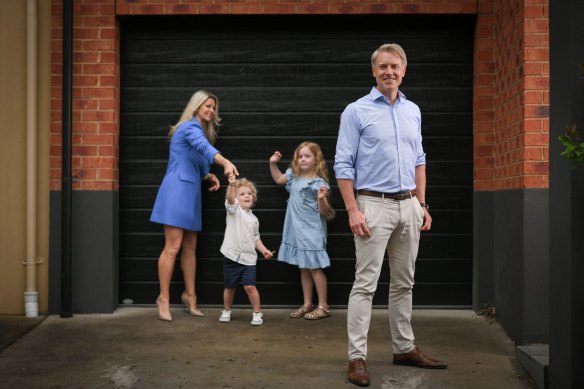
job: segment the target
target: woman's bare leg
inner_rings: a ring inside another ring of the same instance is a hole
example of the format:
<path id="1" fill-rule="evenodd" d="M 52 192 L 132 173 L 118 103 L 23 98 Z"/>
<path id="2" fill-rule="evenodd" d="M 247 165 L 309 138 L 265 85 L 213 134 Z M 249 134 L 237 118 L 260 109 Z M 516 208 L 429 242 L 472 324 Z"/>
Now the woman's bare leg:
<path id="1" fill-rule="evenodd" d="M 165 225 L 164 227 L 165 239 L 165 245 L 158 261 L 158 271 L 160 291 L 157 301 L 160 317 L 166 319 L 171 318 L 169 303 L 169 292 L 170 284 L 174 268 L 176 257 L 181 247 L 183 236 L 183 230 L 179 228 Z"/>
<path id="2" fill-rule="evenodd" d="M 182 298 L 189 306 L 190 310 L 198 310 L 197 304 L 195 284 L 196 274 L 196 255 L 197 233 L 193 231 L 185 231 L 182 246 L 182 250 L 180 262 L 181 268 L 183 275 L 185 290 L 183 293 Z"/>

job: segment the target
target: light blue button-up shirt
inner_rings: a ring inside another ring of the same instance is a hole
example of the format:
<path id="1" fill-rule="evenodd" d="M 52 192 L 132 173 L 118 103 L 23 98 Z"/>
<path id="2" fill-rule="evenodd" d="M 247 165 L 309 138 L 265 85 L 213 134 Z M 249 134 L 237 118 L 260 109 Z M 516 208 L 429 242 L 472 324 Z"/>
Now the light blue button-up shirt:
<path id="1" fill-rule="evenodd" d="M 342 114 L 335 155 L 334 170 L 337 179 L 345 179 L 354 181 L 354 188 L 386 193 L 394 193 L 416 189 L 415 176 L 415 167 L 426 164 L 425 154 L 422 146 L 421 125 L 421 115 L 419 107 L 407 99 L 403 93 L 398 92 L 398 98 L 392 106 L 388 99 L 374 87 L 369 94 L 348 105 Z"/>

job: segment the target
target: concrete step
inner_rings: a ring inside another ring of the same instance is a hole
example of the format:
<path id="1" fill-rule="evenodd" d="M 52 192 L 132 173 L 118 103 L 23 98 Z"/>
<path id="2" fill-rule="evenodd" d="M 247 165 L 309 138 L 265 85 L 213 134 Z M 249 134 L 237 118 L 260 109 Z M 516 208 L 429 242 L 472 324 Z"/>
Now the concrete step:
<path id="1" fill-rule="evenodd" d="M 549 363 L 549 344 L 533 344 L 531 345 L 526 345 L 518 346 L 516 350 L 516 355 L 518 360 L 523 367 L 530 375 L 540 389 L 549 389 L 549 383 L 548 369 Z"/>

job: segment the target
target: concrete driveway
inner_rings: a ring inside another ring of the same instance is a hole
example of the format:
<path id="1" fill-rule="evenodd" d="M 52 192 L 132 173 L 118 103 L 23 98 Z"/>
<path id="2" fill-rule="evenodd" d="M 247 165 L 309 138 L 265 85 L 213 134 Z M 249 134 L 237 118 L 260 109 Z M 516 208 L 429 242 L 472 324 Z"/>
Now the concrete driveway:
<path id="1" fill-rule="evenodd" d="M 227 324 L 217 322 L 220 308 L 206 308 L 204 318 L 189 317 L 181 308 L 173 307 L 174 322 L 157 321 L 154 307 L 119 308 L 114 314 L 78 315 L 68 319 L 50 316 L 0 353 L 0 387 L 7 388 L 357 388 L 346 380 L 346 309 L 332 310 L 331 317 L 318 321 L 287 318 L 288 309 L 264 309 L 264 326 L 254 327 L 250 325 L 251 309 L 235 309 L 232 322 Z M 369 339 L 368 366 L 371 378 L 371 387 L 388 389 L 427 388 L 534 388 L 532 381 L 516 360 L 514 346 L 498 324 L 467 310 L 414 310 L 413 324 L 418 344 L 427 355 L 450 363 L 447 370 L 428 370 L 393 365 L 387 310 L 375 309 L 373 315 Z"/>

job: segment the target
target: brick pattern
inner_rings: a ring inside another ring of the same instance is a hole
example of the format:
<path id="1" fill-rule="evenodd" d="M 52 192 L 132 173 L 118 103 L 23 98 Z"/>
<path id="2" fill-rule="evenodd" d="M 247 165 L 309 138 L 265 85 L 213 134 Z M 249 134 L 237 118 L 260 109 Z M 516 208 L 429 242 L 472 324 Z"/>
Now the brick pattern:
<path id="1" fill-rule="evenodd" d="M 116 11 L 118 15 L 157 15 L 180 14 L 383 14 L 387 13 L 414 14 L 423 14 L 476 13 L 477 0 L 262 0 L 145 0 L 116 0 Z"/>
<path id="2" fill-rule="evenodd" d="M 522 188 L 547 188 L 549 184 L 548 140 L 549 130 L 549 48 L 548 9 L 547 0 L 512 1 L 502 0 L 480 0 L 475 57 L 474 148 L 474 191 L 502 190 Z"/>
<path id="3" fill-rule="evenodd" d="M 75 0 L 74 5 L 73 38 L 73 90 L 72 169 L 74 190 L 100 190 L 113 191 L 118 190 L 119 98 L 119 30 L 115 15 L 115 2 L 111 0 Z M 62 0 L 53 0 L 52 5 L 51 59 L 51 147 L 50 186 L 51 190 L 61 190 L 62 118 L 62 23 L 63 7 Z"/>
<path id="4" fill-rule="evenodd" d="M 73 148 L 74 190 L 118 190 L 119 98 L 119 26 L 116 22 L 117 15 L 225 14 L 441 14 L 456 13 L 477 14 L 477 21 L 474 60 L 474 191 L 548 187 L 549 67 L 548 0 L 220 0 L 76 0 L 74 13 L 74 59 Z M 51 161 L 51 190 L 60 190 L 61 164 L 62 0 L 52 0 Z"/>
<path id="5" fill-rule="evenodd" d="M 496 45 L 495 24 L 496 17 L 492 0 L 479 0 L 479 6 L 475 37 L 474 66 L 474 81 L 473 120 L 474 131 L 473 136 L 474 180 L 474 189 L 479 191 L 487 189 L 494 183 L 495 177 L 494 172 L 495 104 L 495 55 L 494 50 Z"/>

